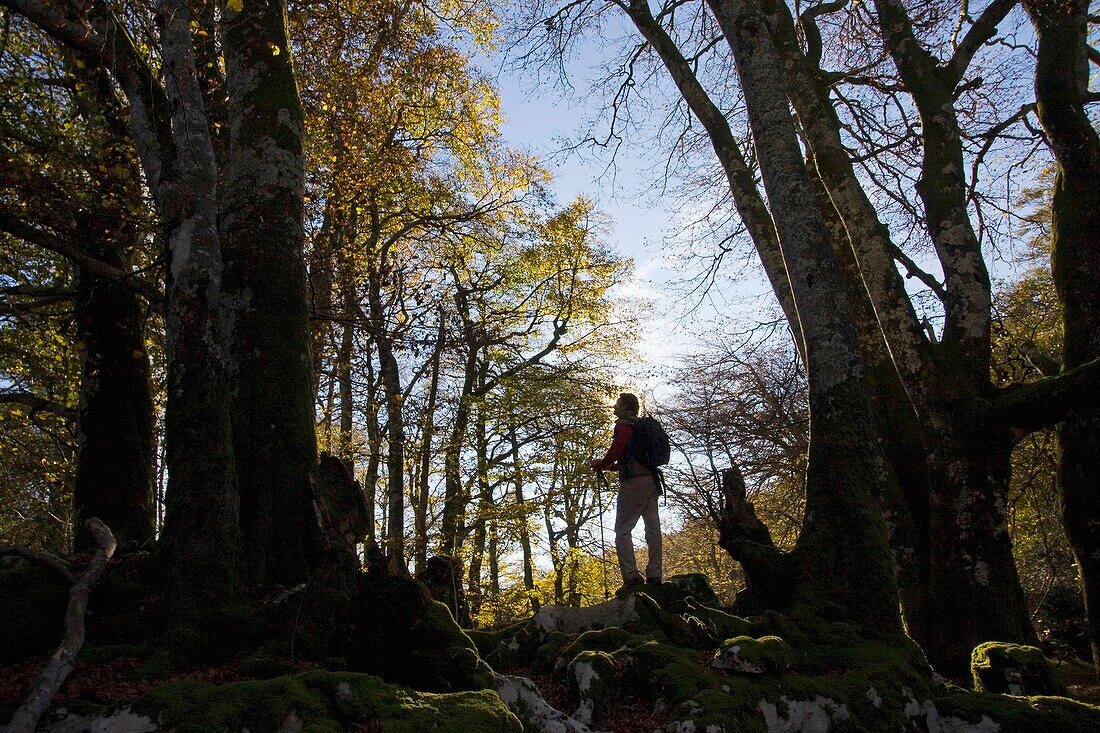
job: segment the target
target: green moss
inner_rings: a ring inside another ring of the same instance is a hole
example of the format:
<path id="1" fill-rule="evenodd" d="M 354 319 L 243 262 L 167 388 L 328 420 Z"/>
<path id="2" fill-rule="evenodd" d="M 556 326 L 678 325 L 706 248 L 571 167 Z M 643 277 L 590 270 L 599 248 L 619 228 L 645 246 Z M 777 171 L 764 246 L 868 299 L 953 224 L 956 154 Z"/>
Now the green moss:
<path id="1" fill-rule="evenodd" d="M 249 681 L 218 686 L 200 681 L 184 681 L 165 686 L 134 704 L 135 711 L 159 721 L 162 727 L 184 733 L 205 733 L 212 731 L 276 730 L 292 716 L 301 721 L 303 733 L 336 733 L 358 726 L 387 733 L 419 733 L 426 730 L 460 733 L 475 731 L 521 733 L 521 724 L 503 705 L 495 693 L 487 691 L 442 694 L 422 693 L 386 684 L 376 677 L 364 674 L 313 671 L 262 681 Z"/>
<path id="2" fill-rule="evenodd" d="M 710 664 L 713 668 L 752 674 L 779 674 L 789 669 L 793 661 L 793 653 L 785 641 L 775 636 L 765 636 L 758 639 L 747 636 L 737 636 L 722 643 Z"/>
<path id="3" fill-rule="evenodd" d="M 988 693 L 959 691 L 935 700 L 940 716 L 953 716 L 970 723 L 977 723 L 985 717 L 998 722 L 1001 733 L 1093 733 L 1100 731 L 1100 707 L 1095 706 L 1059 697 L 1038 696 L 1034 697 L 1019 697 Z"/>
<path id="4" fill-rule="evenodd" d="M 474 643 L 480 656 L 485 659 L 503 643 L 507 643 L 518 632 L 526 628 L 529 623 L 529 619 L 495 630 L 466 629 L 465 633 Z"/>
<path id="5" fill-rule="evenodd" d="M 1039 648 L 1000 642 L 987 642 L 977 646 L 972 652 L 971 661 L 974 689 L 979 692 L 1040 695 L 1066 695 L 1066 687 L 1054 676 L 1053 667 Z"/>
<path id="6" fill-rule="evenodd" d="M 575 717 L 583 723 L 590 723 L 603 715 L 613 704 L 619 695 L 620 689 L 617 683 L 616 662 L 612 655 L 601 651 L 584 651 L 574 657 L 569 668 L 579 703 Z"/>
<path id="7" fill-rule="evenodd" d="M 47 653 L 56 647 L 61 640 L 68 597 L 68 582 L 55 573 L 20 561 L 9 565 L 0 566 L 0 634 L 0 662 L 8 663 Z"/>
<path id="8" fill-rule="evenodd" d="M 561 656 L 572 658 L 585 651 L 595 651 L 610 652 L 620 649 L 637 636 L 619 628 L 611 627 L 604 629 L 584 632 L 576 637 L 559 652 Z"/>
<path id="9" fill-rule="evenodd" d="M 691 604 L 691 613 L 702 620 L 708 621 L 714 627 L 717 637 L 722 639 L 745 635 L 750 635 L 751 623 L 746 619 L 729 613 L 717 608 L 699 604 Z"/>
<path id="10" fill-rule="evenodd" d="M 564 648 L 568 646 L 576 637 L 558 631 L 550 633 L 542 644 L 538 645 L 534 654 L 534 668 L 544 670 L 553 666 Z"/>

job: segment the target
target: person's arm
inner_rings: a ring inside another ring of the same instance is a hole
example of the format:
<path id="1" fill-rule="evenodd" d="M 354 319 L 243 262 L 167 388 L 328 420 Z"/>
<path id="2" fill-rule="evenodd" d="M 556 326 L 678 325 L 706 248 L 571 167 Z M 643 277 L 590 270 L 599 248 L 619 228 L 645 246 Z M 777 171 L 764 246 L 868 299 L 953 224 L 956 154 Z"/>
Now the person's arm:
<path id="1" fill-rule="evenodd" d="M 618 461 L 622 458 L 633 431 L 633 424 L 625 422 L 616 422 L 612 443 L 604 458 L 592 461 L 592 467 L 596 470 L 613 470 L 618 468 Z"/>

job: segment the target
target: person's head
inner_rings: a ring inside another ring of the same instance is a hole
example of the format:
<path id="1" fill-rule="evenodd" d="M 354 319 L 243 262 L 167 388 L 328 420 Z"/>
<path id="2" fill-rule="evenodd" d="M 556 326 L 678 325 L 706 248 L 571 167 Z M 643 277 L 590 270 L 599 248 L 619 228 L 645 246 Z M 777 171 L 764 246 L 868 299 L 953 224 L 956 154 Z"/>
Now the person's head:
<path id="1" fill-rule="evenodd" d="M 619 395 L 614 407 L 614 412 L 617 417 L 638 417 L 640 410 L 640 404 L 636 395 L 624 392 Z"/>

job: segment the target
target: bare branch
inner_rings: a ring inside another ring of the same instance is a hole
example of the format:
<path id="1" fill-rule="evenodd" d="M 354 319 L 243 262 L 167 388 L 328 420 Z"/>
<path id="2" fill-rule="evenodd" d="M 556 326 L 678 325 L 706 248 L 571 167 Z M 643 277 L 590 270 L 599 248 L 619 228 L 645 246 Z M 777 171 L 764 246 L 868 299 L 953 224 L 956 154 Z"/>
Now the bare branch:
<path id="1" fill-rule="evenodd" d="M 949 63 L 957 81 L 962 79 L 974 56 L 981 47 L 995 34 L 997 26 L 1016 4 L 1018 0 L 993 0 L 966 34 Z"/>
<path id="2" fill-rule="evenodd" d="M 108 527 L 95 517 L 88 519 L 85 525 L 96 541 L 98 548 L 89 565 L 70 590 L 65 622 L 65 632 L 61 643 L 39 675 L 35 685 L 30 694 L 12 717 L 6 731 L 10 733 L 33 733 L 39 720 L 74 667 L 76 656 L 84 641 L 85 633 L 85 613 L 91 592 L 102 576 L 118 544 Z"/>

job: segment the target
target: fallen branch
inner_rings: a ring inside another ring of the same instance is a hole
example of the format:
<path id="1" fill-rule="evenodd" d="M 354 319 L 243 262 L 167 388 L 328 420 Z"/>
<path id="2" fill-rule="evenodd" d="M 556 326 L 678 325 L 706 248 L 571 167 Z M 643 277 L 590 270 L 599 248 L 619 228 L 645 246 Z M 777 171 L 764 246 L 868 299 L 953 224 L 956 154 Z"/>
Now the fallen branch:
<path id="1" fill-rule="evenodd" d="M 91 592 L 100 579 L 115 551 L 117 543 L 109 528 L 97 518 L 90 518 L 84 524 L 99 546 L 87 568 L 70 588 L 65 624 L 65 633 L 59 646 L 40 673 L 34 687 L 22 705 L 16 711 L 6 729 L 6 733 L 33 733 L 39 720 L 74 667 L 77 654 L 85 639 L 85 614 Z"/>

